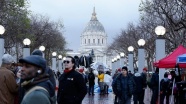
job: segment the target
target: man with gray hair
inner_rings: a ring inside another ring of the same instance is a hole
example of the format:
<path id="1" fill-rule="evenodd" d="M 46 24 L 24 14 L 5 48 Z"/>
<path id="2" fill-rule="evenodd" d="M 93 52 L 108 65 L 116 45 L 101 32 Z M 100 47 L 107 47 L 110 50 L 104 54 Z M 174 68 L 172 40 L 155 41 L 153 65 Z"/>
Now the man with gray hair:
<path id="1" fill-rule="evenodd" d="M 14 102 L 14 98 L 18 91 L 18 86 L 15 79 L 15 74 L 11 71 L 12 67 L 12 64 L 14 61 L 12 56 L 8 54 L 4 54 L 2 58 L 2 64 L 0 68 L 0 84 L 1 82 L 0 89 L 0 104 L 13 104 Z"/>

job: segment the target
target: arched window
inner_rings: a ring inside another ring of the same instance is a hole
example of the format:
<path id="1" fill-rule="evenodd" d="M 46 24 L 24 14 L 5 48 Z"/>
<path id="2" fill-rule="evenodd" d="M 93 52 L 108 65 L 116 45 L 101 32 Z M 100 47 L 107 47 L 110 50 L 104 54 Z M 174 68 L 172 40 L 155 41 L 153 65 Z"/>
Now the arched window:
<path id="1" fill-rule="evenodd" d="M 93 43 L 95 43 L 95 39 L 93 39 Z"/>
<path id="2" fill-rule="evenodd" d="M 90 39 L 88 39 L 88 43 L 90 44 Z"/>
<path id="3" fill-rule="evenodd" d="M 100 39 L 98 39 L 98 44 L 100 44 Z"/>
<path id="4" fill-rule="evenodd" d="M 104 42 L 102 38 L 102 40 L 102 45 Z"/>
<path id="5" fill-rule="evenodd" d="M 84 42 L 86 45 L 86 38 Z"/>

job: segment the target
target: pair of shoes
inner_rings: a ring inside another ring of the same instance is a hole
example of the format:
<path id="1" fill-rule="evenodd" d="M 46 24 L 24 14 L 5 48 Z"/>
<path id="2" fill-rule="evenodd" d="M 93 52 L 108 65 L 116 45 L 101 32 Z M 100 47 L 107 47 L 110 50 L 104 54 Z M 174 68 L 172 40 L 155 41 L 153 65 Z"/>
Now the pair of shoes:
<path id="1" fill-rule="evenodd" d="M 91 95 L 96 95 L 94 93 Z"/>
<path id="2" fill-rule="evenodd" d="M 87 95 L 92 95 L 90 93 Z"/>

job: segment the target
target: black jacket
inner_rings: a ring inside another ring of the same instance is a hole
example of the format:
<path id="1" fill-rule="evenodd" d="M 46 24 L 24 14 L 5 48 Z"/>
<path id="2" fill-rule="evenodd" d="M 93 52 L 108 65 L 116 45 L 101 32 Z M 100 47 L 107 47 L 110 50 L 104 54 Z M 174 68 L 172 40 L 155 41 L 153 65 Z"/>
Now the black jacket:
<path id="1" fill-rule="evenodd" d="M 85 80 L 84 80 L 82 75 L 74 70 L 71 71 L 67 73 L 64 73 L 60 76 L 59 81 L 59 87 L 57 96 L 57 100 L 58 104 L 81 104 L 81 103 L 87 92 L 86 83 L 85 85 Z"/>
<path id="2" fill-rule="evenodd" d="M 112 85 L 113 89 L 115 94 L 120 98 L 121 102 L 125 102 L 129 97 L 130 99 L 133 93 L 134 95 L 134 86 L 135 88 L 133 78 L 128 76 L 125 77 L 121 74 L 119 74 L 114 81 Z"/>
<path id="3" fill-rule="evenodd" d="M 88 76 L 89 86 L 93 86 L 95 83 L 95 75 L 93 73 L 89 73 Z"/>

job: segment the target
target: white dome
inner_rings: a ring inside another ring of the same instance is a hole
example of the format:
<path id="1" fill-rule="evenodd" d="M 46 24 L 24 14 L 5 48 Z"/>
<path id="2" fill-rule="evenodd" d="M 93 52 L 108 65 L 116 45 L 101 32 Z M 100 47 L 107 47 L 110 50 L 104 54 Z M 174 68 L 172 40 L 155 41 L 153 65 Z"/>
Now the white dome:
<path id="1" fill-rule="evenodd" d="M 105 34 L 106 36 L 105 31 L 105 30 L 103 26 L 97 19 L 95 11 L 95 9 L 94 7 L 94 11 L 93 11 L 91 19 L 86 26 L 82 34 L 87 34 L 85 35 L 90 34 L 91 36 L 91 33 L 96 34 Z"/>
<path id="2" fill-rule="evenodd" d="M 88 32 L 101 32 L 105 33 L 105 30 L 102 24 L 97 20 L 90 20 L 84 30 L 83 33 Z"/>

